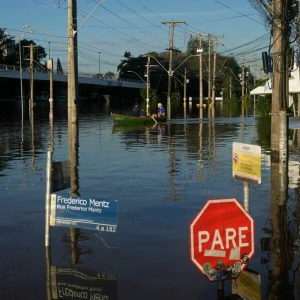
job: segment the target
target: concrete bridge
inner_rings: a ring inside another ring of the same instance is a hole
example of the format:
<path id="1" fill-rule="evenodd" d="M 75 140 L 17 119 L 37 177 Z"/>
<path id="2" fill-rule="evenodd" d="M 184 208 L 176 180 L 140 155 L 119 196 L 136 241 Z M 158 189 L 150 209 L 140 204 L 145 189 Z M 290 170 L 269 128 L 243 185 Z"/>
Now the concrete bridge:
<path id="1" fill-rule="evenodd" d="M 102 98 L 109 100 L 114 97 L 119 98 L 131 98 L 136 96 L 140 89 L 146 88 L 146 84 L 139 80 L 127 80 L 115 78 L 95 78 L 93 74 L 79 73 L 78 81 L 79 83 L 79 94 L 81 98 L 95 100 Z M 1 88 L 0 99 L 17 99 L 20 95 L 20 70 L 19 66 L 7 65 L 0 65 L 0 86 Z M 34 68 L 34 90 L 35 100 L 49 100 L 49 74 L 48 70 Z M 56 97 L 64 95 L 67 95 L 67 91 L 68 75 L 56 74 L 55 71 L 53 75 L 54 93 L 54 102 Z M 29 68 L 23 68 L 22 72 L 23 86 L 23 94 L 26 100 L 29 95 L 29 85 L 30 75 Z"/>

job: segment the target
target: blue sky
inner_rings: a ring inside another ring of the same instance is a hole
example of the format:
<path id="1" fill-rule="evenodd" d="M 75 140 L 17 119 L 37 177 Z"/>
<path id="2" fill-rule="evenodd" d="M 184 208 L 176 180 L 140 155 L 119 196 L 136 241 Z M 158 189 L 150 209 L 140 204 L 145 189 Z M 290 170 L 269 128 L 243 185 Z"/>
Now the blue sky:
<path id="1" fill-rule="evenodd" d="M 162 52 L 169 47 L 170 29 L 169 25 L 163 25 L 162 21 L 183 21 L 187 23 L 176 25 L 174 35 L 174 46 L 180 50 L 184 51 L 191 34 L 208 33 L 218 36 L 225 36 L 219 40 L 218 52 L 223 52 L 227 55 L 236 54 L 238 61 L 252 61 L 256 51 L 258 56 L 263 50 L 259 49 L 267 46 L 270 33 L 256 10 L 251 6 L 247 0 L 107 0 L 98 6 L 91 16 L 78 31 L 79 59 L 79 72 L 98 73 L 100 60 L 100 73 L 111 71 L 117 74 L 117 66 L 127 50 L 134 56 L 152 51 Z M 0 13 L 1 21 L 1 28 L 6 28 L 6 32 L 12 35 L 34 40 L 39 45 L 45 46 L 47 53 L 50 45 L 50 53 L 55 62 L 59 57 L 65 70 L 66 69 L 67 53 L 67 0 L 9 0 L 3 5 Z M 96 0 L 77 0 L 78 26 L 82 24 L 87 16 L 91 13 L 100 1 Z M 31 24 L 32 28 L 22 28 L 23 24 Z M 248 44 L 242 48 L 238 46 Z"/>

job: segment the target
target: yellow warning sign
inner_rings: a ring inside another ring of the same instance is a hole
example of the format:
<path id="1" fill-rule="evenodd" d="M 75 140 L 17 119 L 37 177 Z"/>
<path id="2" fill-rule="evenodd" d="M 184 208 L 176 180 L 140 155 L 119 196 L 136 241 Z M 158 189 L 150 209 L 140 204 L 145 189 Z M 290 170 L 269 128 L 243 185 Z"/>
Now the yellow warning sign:
<path id="1" fill-rule="evenodd" d="M 234 142 L 232 150 L 232 169 L 234 178 L 252 183 L 261 184 L 261 146 L 247 144 L 239 143 Z"/>

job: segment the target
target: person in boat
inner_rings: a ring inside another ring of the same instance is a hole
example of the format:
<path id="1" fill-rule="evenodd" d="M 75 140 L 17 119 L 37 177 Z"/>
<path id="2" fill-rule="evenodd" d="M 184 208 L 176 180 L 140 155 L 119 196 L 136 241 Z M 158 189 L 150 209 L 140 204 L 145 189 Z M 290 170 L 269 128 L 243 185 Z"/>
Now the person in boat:
<path id="1" fill-rule="evenodd" d="M 141 107 L 139 114 L 140 117 L 147 117 L 146 111 L 142 108 Z"/>
<path id="2" fill-rule="evenodd" d="M 158 116 L 158 118 L 166 116 L 165 115 L 165 109 L 162 104 L 163 103 L 158 103 L 157 106 L 157 114 L 152 114 L 152 117 L 157 118 Z"/>
<path id="3" fill-rule="evenodd" d="M 132 111 L 133 116 L 138 117 L 140 116 L 140 112 L 141 110 L 140 106 L 138 102 L 135 102 L 135 106 L 134 104 Z"/>
<path id="4" fill-rule="evenodd" d="M 144 109 L 140 107 L 139 103 L 137 102 L 136 101 L 132 111 L 133 116 L 138 117 L 147 117 L 147 115 Z"/>
<path id="5" fill-rule="evenodd" d="M 158 103 L 157 108 L 157 117 L 161 117 L 165 116 L 165 109 L 162 104 L 163 103 Z"/>

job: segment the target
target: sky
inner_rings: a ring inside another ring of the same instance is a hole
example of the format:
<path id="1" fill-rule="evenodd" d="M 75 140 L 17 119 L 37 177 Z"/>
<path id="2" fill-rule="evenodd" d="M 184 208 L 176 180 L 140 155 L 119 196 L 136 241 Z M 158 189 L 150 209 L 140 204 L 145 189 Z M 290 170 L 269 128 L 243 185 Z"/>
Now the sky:
<path id="1" fill-rule="evenodd" d="M 270 36 L 270 32 L 262 18 L 247 0 L 89 0 L 77 0 L 78 50 L 79 54 L 78 61 L 80 73 L 101 73 L 112 72 L 117 74 L 117 67 L 127 50 L 135 57 L 151 51 L 162 52 L 169 48 L 170 34 L 170 24 L 163 24 L 162 22 L 176 21 L 185 22 L 176 24 L 174 32 L 174 46 L 182 51 L 186 51 L 186 47 L 191 35 L 202 34 L 209 34 L 219 37 L 217 51 L 225 55 L 233 55 L 239 63 L 247 63 L 256 59 L 260 65 L 261 52 L 267 49 Z M 59 57 L 64 69 L 67 70 L 67 0 L 9 0 L 1 7 L 0 18 L 0 27 L 10 35 L 24 39 L 33 40 L 38 45 L 42 45 L 54 60 L 54 67 Z M 23 25 L 32 25 L 24 29 Z"/>

